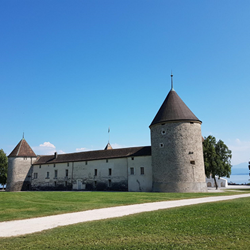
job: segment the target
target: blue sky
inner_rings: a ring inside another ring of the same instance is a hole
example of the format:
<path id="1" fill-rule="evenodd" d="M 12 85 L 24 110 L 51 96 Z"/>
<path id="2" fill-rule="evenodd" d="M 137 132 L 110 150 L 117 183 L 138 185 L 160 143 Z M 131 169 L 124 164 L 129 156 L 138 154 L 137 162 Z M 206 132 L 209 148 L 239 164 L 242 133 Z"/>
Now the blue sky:
<path id="1" fill-rule="evenodd" d="M 224 141 L 233 152 L 232 164 L 238 164 L 250 160 L 250 135 L 249 131 L 250 117 L 249 113 L 250 101 L 250 0 L 224 0 L 167 0 L 161 1 L 131 0 L 39 0 L 1 0 L 0 5 L 0 77 L 1 95 L 0 146 L 8 155 L 22 137 L 23 131 L 27 141 L 37 154 L 72 152 L 83 150 L 103 149 L 109 140 L 108 127 L 110 127 L 110 142 L 115 147 L 122 147 L 150 145 L 150 124 L 170 89 L 170 74 L 172 69 L 174 76 L 174 88 L 181 98 L 202 122 L 202 136 L 212 135 Z"/>

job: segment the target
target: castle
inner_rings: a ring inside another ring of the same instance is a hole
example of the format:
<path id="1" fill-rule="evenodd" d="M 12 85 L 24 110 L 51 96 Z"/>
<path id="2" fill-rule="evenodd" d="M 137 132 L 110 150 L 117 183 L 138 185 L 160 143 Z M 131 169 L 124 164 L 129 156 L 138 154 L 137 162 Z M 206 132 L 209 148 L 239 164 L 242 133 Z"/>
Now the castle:
<path id="1" fill-rule="evenodd" d="M 112 149 L 111 145 L 108 143 L 104 150 L 100 150 L 66 154 L 60 154 L 37 156 L 33 151 L 24 138 L 21 140 L 8 157 L 8 169 L 7 186 L 6 191 L 39 190 L 100 190 L 158 192 L 206 192 L 207 188 L 204 167 L 201 128 L 201 122 L 192 112 L 181 99 L 173 88 L 173 75 L 171 75 L 171 89 L 155 117 L 150 125 L 151 137 L 151 146 Z"/>

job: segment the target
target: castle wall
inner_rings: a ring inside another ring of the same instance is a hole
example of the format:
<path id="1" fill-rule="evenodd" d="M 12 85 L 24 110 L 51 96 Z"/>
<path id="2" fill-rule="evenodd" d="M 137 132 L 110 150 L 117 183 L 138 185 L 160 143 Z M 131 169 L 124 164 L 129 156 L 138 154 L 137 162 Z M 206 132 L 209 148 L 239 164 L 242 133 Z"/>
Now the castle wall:
<path id="1" fill-rule="evenodd" d="M 73 163 L 71 162 L 69 163 L 45 164 L 43 165 L 33 165 L 32 182 L 32 189 L 35 190 L 71 190 L 72 186 L 72 175 Z"/>
<path id="2" fill-rule="evenodd" d="M 74 162 L 73 179 L 73 189 L 77 190 L 81 189 L 92 190 L 107 190 L 126 191 L 128 190 L 127 171 L 127 158 L 118 158 L 116 159 L 109 159 L 97 160 L 85 162 Z"/>
<path id="3" fill-rule="evenodd" d="M 142 156 L 140 157 L 129 157 L 128 160 L 128 191 L 141 192 L 148 192 L 152 191 L 152 171 L 151 156 Z M 132 171 L 131 167 L 132 168 L 134 169 Z"/>
<path id="4" fill-rule="evenodd" d="M 31 169 L 32 163 L 37 159 L 34 157 L 9 157 L 8 160 L 8 165 L 7 182 L 6 191 L 23 191 L 28 190 L 30 189 L 31 179 Z"/>
<path id="5" fill-rule="evenodd" d="M 151 127 L 152 166 L 153 172 L 153 191 L 162 192 L 207 192 L 205 177 L 202 143 L 202 138 L 200 124 L 195 122 L 194 123 L 186 122 L 167 122 L 169 123 L 156 124 Z"/>

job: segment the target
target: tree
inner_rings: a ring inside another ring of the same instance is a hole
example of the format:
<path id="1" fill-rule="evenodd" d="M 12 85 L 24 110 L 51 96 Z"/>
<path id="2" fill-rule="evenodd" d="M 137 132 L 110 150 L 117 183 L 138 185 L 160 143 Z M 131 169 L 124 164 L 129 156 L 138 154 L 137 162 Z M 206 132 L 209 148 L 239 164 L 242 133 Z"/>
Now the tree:
<path id="1" fill-rule="evenodd" d="M 2 149 L 0 151 L 0 183 L 3 187 L 6 184 L 7 180 L 7 174 L 8 160 L 6 155 Z"/>
<path id="2" fill-rule="evenodd" d="M 217 175 L 219 179 L 224 176 L 229 178 L 231 173 L 231 163 L 232 153 L 224 143 L 221 139 L 217 142 L 216 143 L 216 138 L 210 135 L 206 138 L 206 136 L 203 143 L 203 150 L 205 169 L 205 173 L 208 179 L 211 175 L 215 182 L 216 188 L 217 189 L 218 187 L 215 176 Z"/>

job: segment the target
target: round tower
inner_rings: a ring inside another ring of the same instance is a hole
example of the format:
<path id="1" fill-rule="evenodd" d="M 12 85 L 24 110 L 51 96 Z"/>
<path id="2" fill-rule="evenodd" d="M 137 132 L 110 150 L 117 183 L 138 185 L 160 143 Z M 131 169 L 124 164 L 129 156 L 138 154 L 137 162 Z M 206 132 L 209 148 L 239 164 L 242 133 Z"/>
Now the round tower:
<path id="1" fill-rule="evenodd" d="M 202 141 L 201 128 L 201 122 L 192 112 L 180 98 L 173 88 L 173 75 L 171 75 L 171 83 L 172 87 L 150 126 L 151 134 L 152 165 L 153 175 L 153 192 L 206 192 L 207 190 L 204 166 Z"/>
<path id="2" fill-rule="evenodd" d="M 17 145 L 8 157 L 8 163 L 7 182 L 6 191 L 23 191 L 28 190 L 30 189 L 31 181 L 31 168 L 32 164 L 36 159 L 36 155 L 31 148 L 24 138 L 17 144 Z"/>

